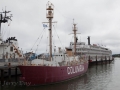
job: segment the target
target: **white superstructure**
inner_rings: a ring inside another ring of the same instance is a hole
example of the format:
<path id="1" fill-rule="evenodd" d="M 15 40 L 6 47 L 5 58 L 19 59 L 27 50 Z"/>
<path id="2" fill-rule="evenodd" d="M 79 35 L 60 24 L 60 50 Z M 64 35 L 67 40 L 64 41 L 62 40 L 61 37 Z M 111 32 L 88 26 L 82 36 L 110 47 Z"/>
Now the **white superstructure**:
<path id="1" fill-rule="evenodd" d="M 1 60 L 6 59 L 16 59 L 20 57 L 22 57 L 23 52 L 20 50 L 19 49 L 17 39 L 14 37 L 10 37 L 5 41 L 0 41 L 3 43 L 0 43 L 0 60 L 3 59 Z M 18 54 L 16 51 L 17 48 Z"/>
<path id="2" fill-rule="evenodd" d="M 112 60 L 112 51 L 109 49 L 108 48 L 99 46 L 95 44 L 91 45 L 84 44 L 86 43 L 84 42 L 76 42 L 76 54 L 78 54 L 78 55 L 82 53 L 83 54 L 87 55 L 88 56 L 90 61 L 96 61 L 96 57 L 97 59 L 97 61 L 106 60 L 110 60 L 108 59 Z M 74 43 L 72 42 L 70 42 L 70 46 L 66 48 L 72 49 L 74 52 Z"/>

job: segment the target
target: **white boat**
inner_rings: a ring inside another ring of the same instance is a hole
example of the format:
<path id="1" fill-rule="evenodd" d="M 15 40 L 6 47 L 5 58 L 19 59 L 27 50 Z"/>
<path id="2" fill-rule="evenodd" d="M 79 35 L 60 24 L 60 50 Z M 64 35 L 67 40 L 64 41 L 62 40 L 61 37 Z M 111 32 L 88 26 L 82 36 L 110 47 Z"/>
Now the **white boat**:
<path id="1" fill-rule="evenodd" d="M 90 38 L 88 35 L 88 44 L 85 44 L 85 42 L 76 42 L 76 53 L 79 54 L 83 53 L 83 54 L 87 55 L 89 59 L 88 58 L 89 62 L 96 62 L 96 60 L 99 61 L 103 60 L 102 61 L 108 60 L 112 60 L 112 51 L 109 49 L 105 47 L 101 46 L 100 46 L 96 44 L 91 45 L 90 42 Z M 72 42 L 70 42 L 70 46 L 66 48 L 71 48 L 74 52 L 74 43 Z"/>
<path id="2" fill-rule="evenodd" d="M 47 12 L 46 16 L 49 21 L 49 53 L 47 58 L 43 53 L 43 56 L 41 58 L 33 59 L 30 65 L 26 62 L 22 65 L 20 65 L 18 66 L 22 74 L 22 77 L 20 77 L 21 80 L 25 82 L 29 82 L 31 86 L 32 85 L 44 85 L 56 83 L 61 82 L 78 77 L 86 73 L 88 68 L 88 59 L 81 54 L 82 55 L 76 55 L 76 51 L 72 51 L 72 49 L 67 49 L 66 47 L 66 50 L 62 50 L 60 47 L 59 50 L 53 53 L 52 50 L 52 32 L 52 25 L 53 13 L 54 7 L 53 9 L 53 4 L 48 2 L 47 5 L 46 12 Z M 76 25 L 77 24 L 73 23 L 74 41 L 75 44 L 76 42 L 75 37 L 76 39 L 76 34 L 77 28 L 76 30 Z M 74 48 L 76 49 L 76 45 Z"/>
<path id="3" fill-rule="evenodd" d="M 4 41 L 2 35 L 1 31 L 2 33 L 1 28 L 1 24 L 4 23 L 8 22 L 8 20 L 11 20 L 12 14 L 11 16 L 7 16 L 7 12 L 8 13 L 11 11 L 5 11 L 7 10 L 4 11 L 0 13 L 0 66 L 9 65 L 18 65 L 20 62 L 23 63 L 19 60 L 23 60 L 23 53 L 21 49 L 20 51 L 18 44 L 18 39 L 17 41 L 16 37 L 10 37 L 5 40 Z"/>

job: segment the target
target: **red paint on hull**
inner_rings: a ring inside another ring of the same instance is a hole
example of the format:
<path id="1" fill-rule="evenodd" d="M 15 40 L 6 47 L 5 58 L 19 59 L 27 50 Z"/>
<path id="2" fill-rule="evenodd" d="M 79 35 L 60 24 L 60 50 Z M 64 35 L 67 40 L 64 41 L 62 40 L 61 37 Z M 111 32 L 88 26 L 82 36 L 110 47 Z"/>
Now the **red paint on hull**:
<path id="1" fill-rule="evenodd" d="M 69 66 L 63 66 L 59 67 L 51 66 L 19 66 L 20 70 L 22 74 L 21 80 L 25 82 L 30 82 L 32 86 L 33 85 L 39 85 L 50 84 L 60 82 L 65 80 L 70 79 L 83 74 L 87 71 L 88 67 L 88 63 L 80 64 L 85 67 L 84 68 L 84 70 L 80 71 L 79 72 L 75 71 L 75 67 L 80 65 Z M 66 69 L 69 67 L 73 67 L 74 69 L 72 73 L 70 74 L 68 74 L 68 70 Z"/>

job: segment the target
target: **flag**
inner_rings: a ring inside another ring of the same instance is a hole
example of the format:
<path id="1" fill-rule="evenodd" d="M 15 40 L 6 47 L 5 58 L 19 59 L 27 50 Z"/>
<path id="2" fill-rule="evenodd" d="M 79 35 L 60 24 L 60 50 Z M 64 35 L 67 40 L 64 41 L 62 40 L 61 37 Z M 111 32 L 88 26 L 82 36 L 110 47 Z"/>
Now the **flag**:
<path id="1" fill-rule="evenodd" d="M 43 24 L 44 29 L 46 27 L 48 26 L 45 24 Z"/>

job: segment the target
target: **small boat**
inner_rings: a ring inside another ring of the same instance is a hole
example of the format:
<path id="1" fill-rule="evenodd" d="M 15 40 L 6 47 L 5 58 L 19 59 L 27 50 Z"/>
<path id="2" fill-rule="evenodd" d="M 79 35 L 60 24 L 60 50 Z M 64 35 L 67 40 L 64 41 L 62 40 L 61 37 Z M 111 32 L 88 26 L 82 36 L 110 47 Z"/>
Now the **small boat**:
<path id="1" fill-rule="evenodd" d="M 25 61 L 23 65 L 20 65 L 18 66 L 22 74 L 23 75 L 19 78 L 23 81 L 27 83 L 28 82 L 32 85 L 43 85 L 56 83 L 72 79 L 76 77 L 78 77 L 85 74 L 87 72 L 88 66 L 88 59 L 85 54 L 83 55 L 82 53 L 78 55 L 76 53 L 76 32 L 77 30 L 76 25 L 77 24 L 73 23 L 74 45 L 74 50 L 73 52 L 72 48 L 65 48 L 65 50 L 62 50 L 60 47 L 57 52 L 52 53 L 52 25 L 53 13 L 54 7 L 52 3 L 48 2 L 47 7 L 47 14 L 46 16 L 49 21 L 48 20 L 49 26 L 49 53 L 48 55 L 44 54 L 43 53 L 42 58 L 32 60 L 31 64 L 27 64 L 27 61 Z"/>

